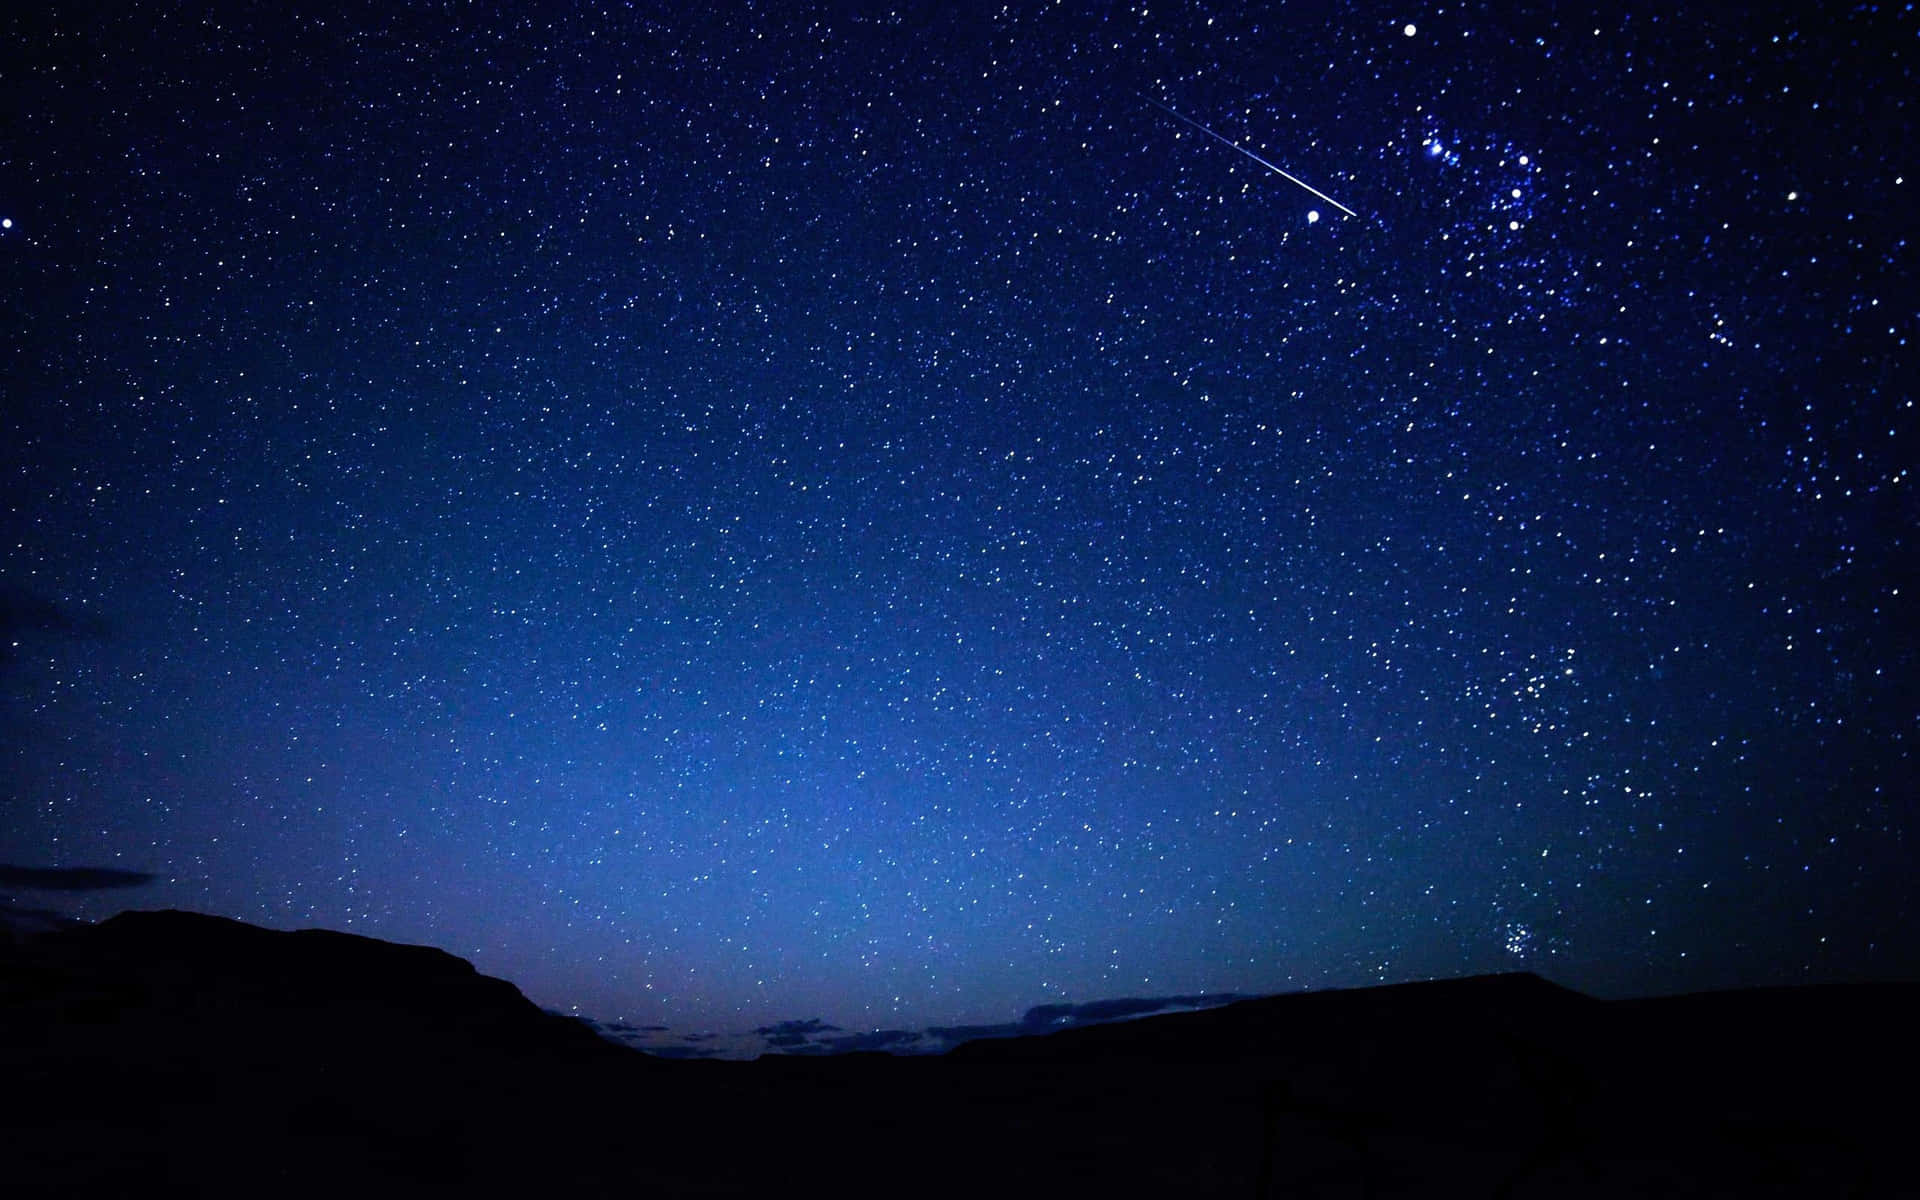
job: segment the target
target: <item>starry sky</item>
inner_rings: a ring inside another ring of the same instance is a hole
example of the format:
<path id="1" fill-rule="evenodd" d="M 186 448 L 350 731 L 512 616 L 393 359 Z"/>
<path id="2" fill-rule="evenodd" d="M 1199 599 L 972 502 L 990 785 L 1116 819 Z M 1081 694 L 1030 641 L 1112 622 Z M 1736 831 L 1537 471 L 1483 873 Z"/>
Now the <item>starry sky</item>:
<path id="1" fill-rule="evenodd" d="M 1369 4 L 720 4 L 693 6 L 126 6 L 0 17 L 0 863 L 155 875 L 144 888 L 4 894 L 85 917 L 162 905 L 443 946 L 554 1008 L 692 1030 L 818 1018 L 848 1030 L 1010 1019 L 1032 1004 L 1331 987 L 1522 968 L 1606 996 L 1916 973 L 1915 256 L 1917 14 L 1909 7 L 1562 5 L 1526 18 Z"/>

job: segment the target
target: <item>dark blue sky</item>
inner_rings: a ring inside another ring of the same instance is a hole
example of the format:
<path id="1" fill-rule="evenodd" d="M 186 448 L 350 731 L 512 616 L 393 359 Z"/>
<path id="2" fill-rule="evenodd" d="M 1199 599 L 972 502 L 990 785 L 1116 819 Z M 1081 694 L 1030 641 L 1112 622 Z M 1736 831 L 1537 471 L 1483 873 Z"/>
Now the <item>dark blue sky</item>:
<path id="1" fill-rule="evenodd" d="M 21 14 L 0 18 L 1 518 L 6 657 L 0 665 L 0 862 L 155 872 L 153 886 L 65 898 L 82 915 L 162 905 L 444 946 L 549 1004 L 605 1018 L 727 1030 L 816 1015 L 846 1028 L 1008 1020 L 1032 1004 L 1166 993 L 1265 992 L 1524 968 L 1602 995 L 1914 973 L 1915 727 L 1914 12 L 1706 11 L 1630 3 L 1507 21 L 1452 8 L 740 5 L 645 10 L 437 5 Z"/>

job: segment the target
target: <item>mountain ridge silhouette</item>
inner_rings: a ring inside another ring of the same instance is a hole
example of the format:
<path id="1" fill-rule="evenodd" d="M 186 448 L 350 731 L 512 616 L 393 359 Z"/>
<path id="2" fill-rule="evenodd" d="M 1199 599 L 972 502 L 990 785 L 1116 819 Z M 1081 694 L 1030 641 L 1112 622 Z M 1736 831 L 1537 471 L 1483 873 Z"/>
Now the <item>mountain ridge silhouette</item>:
<path id="1" fill-rule="evenodd" d="M 1758 990 L 1627 1002 L 1598 1000 L 1525 974 L 1256 998 L 1037 1035 L 970 1042 L 943 1056 L 766 1057 L 754 1062 L 672 1062 L 620 1047 L 443 951 L 325 930 L 275 931 L 198 913 L 135 913 L 0 944 L 0 1123 L 12 1145 L 0 1162 L 0 1186 L 9 1196 L 338 1194 L 343 1190 L 439 1195 L 502 1191 L 761 1196 L 811 1185 L 845 1195 L 920 1194 L 1588 1196 L 1911 1194 L 1914 1173 L 1903 1149 L 1910 1106 L 1896 1099 L 1917 1062 L 1910 1019 L 1920 986 L 1903 983 Z"/>

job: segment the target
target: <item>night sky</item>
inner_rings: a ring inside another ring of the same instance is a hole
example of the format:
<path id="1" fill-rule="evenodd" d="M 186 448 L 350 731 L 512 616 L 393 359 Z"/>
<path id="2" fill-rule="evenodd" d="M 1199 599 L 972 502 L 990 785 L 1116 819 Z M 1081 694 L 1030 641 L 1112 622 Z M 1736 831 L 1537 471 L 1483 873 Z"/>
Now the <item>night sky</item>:
<path id="1" fill-rule="evenodd" d="M 719 4 L 565 9 L 463 4 L 229 8 L 148 4 L 0 17 L 0 863 L 155 874 L 148 887 L 57 893 L 10 885 L 0 900 L 89 917 L 168 906 L 443 946 L 547 1005 L 603 1018 L 718 1031 L 815 1016 L 850 1030 L 1010 1019 L 1030 1005 L 1130 996 L 1295 990 L 1523 969 L 1605 996 L 1916 973 L 1916 762 L 1915 72 L 1920 16 L 1909 7 L 1614 5 L 1506 20 L 1455 7 Z"/>

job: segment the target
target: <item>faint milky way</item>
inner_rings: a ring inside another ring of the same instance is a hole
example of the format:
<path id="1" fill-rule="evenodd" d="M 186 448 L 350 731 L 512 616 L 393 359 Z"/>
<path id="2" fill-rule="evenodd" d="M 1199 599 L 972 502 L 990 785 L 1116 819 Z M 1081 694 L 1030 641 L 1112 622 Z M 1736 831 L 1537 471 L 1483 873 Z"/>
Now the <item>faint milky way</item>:
<path id="1" fill-rule="evenodd" d="M 54 895 L 76 914 L 167 906 L 442 945 L 550 1003 L 629 1022 L 734 1031 L 815 1016 L 845 1028 L 1001 1021 L 1044 1001 L 1312 988 L 1526 967 L 1603 994 L 1913 972 L 1914 564 L 1913 10 L 1782 6 L 1722 17 L 1642 4 L 1502 17 L 1348 4 L 1226 12 L 1091 5 L 926 6 L 877 23 L 816 9 L 724 3 L 696 10 L 373 6 L 8 13 L 0 75 L 14 115 L 0 134 L 0 304 L 0 865 L 152 873 L 145 887 Z M 1364 215 L 1348 221 L 1201 141 L 1142 96 L 1261 140 Z"/>

